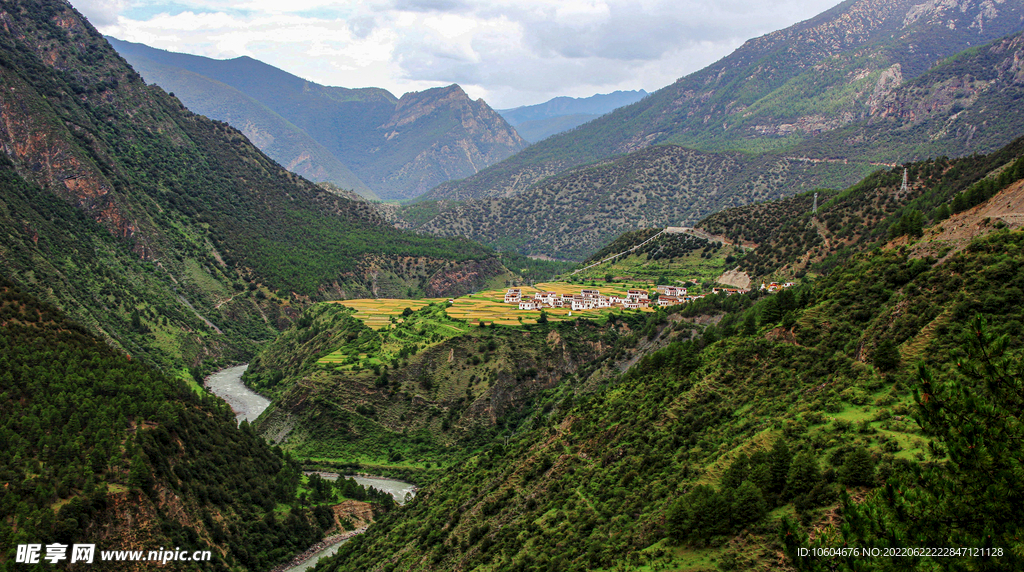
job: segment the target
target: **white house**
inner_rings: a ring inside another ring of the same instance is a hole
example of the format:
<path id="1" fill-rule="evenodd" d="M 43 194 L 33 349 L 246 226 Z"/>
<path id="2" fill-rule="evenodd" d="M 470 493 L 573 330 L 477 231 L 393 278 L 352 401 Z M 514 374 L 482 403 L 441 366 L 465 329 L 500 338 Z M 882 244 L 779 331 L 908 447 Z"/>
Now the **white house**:
<path id="1" fill-rule="evenodd" d="M 509 289 L 505 295 L 504 300 L 505 303 L 519 303 L 522 297 L 521 289 L 517 288 L 512 288 L 514 289 Z"/>
<path id="2" fill-rule="evenodd" d="M 542 306 L 539 300 L 533 299 L 528 299 L 519 301 L 519 309 L 524 310 L 532 310 L 540 308 Z"/>
<path id="3" fill-rule="evenodd" d="M 636 301 L 643 300 L 648 300 L 648 293 L 646 290 L 634 289 L 630 289 L 627 293 L 626 300 L 632 300 Z"/>
<path id="4" fill-rule="evenodd" d="M 587 298 L 583 298 L 583 296 L 573 297 L 571 309 L 574 310 L 582 310 L 593 309 L 595 300 Z"/>
<path id="5" fill-rule="evenodd" d="M 658 297 L 657 303 L 659 307 L 663 307 L 677 305 L 682 303 L 681 299 L 675 296 L 662 295 Z"/>

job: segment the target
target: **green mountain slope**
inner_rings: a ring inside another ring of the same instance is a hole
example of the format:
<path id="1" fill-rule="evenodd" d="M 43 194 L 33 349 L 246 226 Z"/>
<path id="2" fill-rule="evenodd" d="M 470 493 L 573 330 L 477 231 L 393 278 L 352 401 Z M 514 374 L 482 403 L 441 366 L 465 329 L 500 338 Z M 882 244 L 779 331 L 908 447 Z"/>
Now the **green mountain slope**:
<path id="1" fill-rule="evenodd" d="M 426 195 L 427 199 L 459 199 L 519 193 L 547 177 L 573 167 L 666 142 L 706 151 L 739 150 L 754 152 L 792 149 L 806 140 L 810 146 L 819 135 L 887 113 L 884 102 L 891 91 L 931 70 L 935 63 L 965 50 L 1020 31 L 1024 22 L 1024 8 L 1018 0 L 997 5 L 978 1 L 920 4 L 911 0 L 849 0 L 807 21 L 749 41 L 727 57 L 656 92 L 640 102 L 621 108 L 576 130 L 553 137 L 465 181 L 443 185 Z M 989 131 L 997 143 L 951 138 L 936 147 L 911 134 L 875 139 L 869 150 L 836 146 L 829 152 L 829 158 L 860 159 L 882 155 L 886 162 L 899 162 L 938 154 L 963 155 L 975 150 L 992 151 L 1015 137 L 999 128 Z M 916 117 L 908 116 L 900 124 L 908 128 L 916 125 Z M 991 109 L 986 118 L 1002 117 L 999 112 Z M 819 186 L 834 186 L 830 181 L 820 181 Z"/>
<path id="2" fill-rule="evenodd" d="M 327 149 L 304 132 L 258 101 L 228 85 L 182 68 L 163 64 L 145 57 L 143 50 L 129 51 L 134 45 L 107 38 L 120 54 L 130 54 L 132 67 L 149 82 L 164 87 L 187 105 L 190 110 L 205 116 L 224 121 L 238 128 L 254 144 L 270 157 L 291 171 L 315 182 L 329 182 L 341 188 L 353 190 L 368 199 L 379 200 L 378 196 Z"/>
<path id="3" fill-rule="evenodd" d="M 533 430 L 472 453 L 455 469 L 420 491 L 415 501 L 339 551 L 327 570 L 448 569 L 533 570 L 775 568 L 794 564 L 779 557 L 788 546 L 792 558 L 812 530 L 820 547 L 837 547 L 842 538 L 858 538 L 877 546 L 914 546 L 917 540 L 951 546 L 999 548 L 1002 558 L 962 560 L 962 569 L 1013 569 L 1019 566 L 1019 481 L 1011 476 L 1021 453 L 1000 436 L 1019 434 L 1020 351 L 1024 232 L 994 228 L 942 262 L 916 248 L 928 245 L 928 232 L 914 248 L 892 247 L 849 255 L 824 278 L 774 295 L 715 296 L 681 308 L 674 319 L 709 324 L 696 340 L 680 340 L 650 354 L 592 396 L 563 392 Z M 1008 336 L 990 362 L 983 354 L 962 355 L 966 340 L 979 336 L 969 319 L 977 314 L 985 318 L 989 336 Z M 801 564 L 809 569 L 874 569 L 873 559 L 808 559 Z M 942 569 L 949 559 L 920 558 L 903 562 L 917 569 Z M 992 511 L 975 512 L 971 501 L 992 503 Z M 899 522 L 900 537 L 888 535 L 890 522 Z M 843 512 L 835 510 L 847 495 L 854 498 Z M 968 484 L 961 492 L 941 482 Z M 857 522 L 843 522 L 846 514 L 856 514 Z M 992 399 L 1003 391 L 1010 401 Z M 927 508 L 914 500 L 929 498 Z"/>
<path id="4" fill-rule="evenodd" d="M 583 394 L 592 391 L 616 366 L 650 343 L 636 334 L 649 331 L 642 315 L 620 315 L 604 324 L 568 322 L 528 328 L 482 327 L 447 317 L 444 304 L 433 304 L 416 311 L 410 310 L 393 328 L 374 331 L 352 317 L 353 311 L 335 304 L 321 304 L 308 309 L 299 320 L 252 361 L 245 377 L 246 383 L 275 401 L 255 426 L 258 431 L 299 457 L 361 464 L 364 470 L 416 471 L 417 482 L 432 476 L 425 468 L 448 465 L 465 451 L 531 426 L 540 412 L 552 404 L 551 392 L 570 385 Z"/>
<path id="5" fill-rule="evenodd" d="M 265 570 L 308 548 L 336 523 L 329 506 L 303 507 L 297 499 L 301 470 L 244 426 L 238 429 L 233 414 L 221 400 L 193 392 L 181 379 L 174 379 L 112 349 L 54 307 L 42 303 L 0 277 L 0 477 L 4 490 L 0 510 L 0 569 L 16 571 L 16 546 L 27 544 L 95 544 L 93 566 L 102 570 L 131 569 L 139 563 L 102 561 L 103 551 L 121 550 L 156 551 L 159 546 L 191 556 L 197 551 L 210 551 L 210 562 L 170 562 L 172 570 Z M 70 547 L 63 562 L 70 562 Z"/>
<path id="6" fill-rule="evenodd" d="M 823 178 L 853 184 L 876 167 L 870 165 L 804 161 L 775 156 L 752 156 L 736 153 L 705 153 L 670 145 L 657 146 L 591 167 L 576 169 L 546 180 L 527 191 L 509 197 L 489 198 L 439 205 L 438 212 L 423 222 L 412 223 L 415 214 L 425 210 L 430 203 L 417 203 L 398 210 L 398 217 L 406 219 L 405 226 L 443 236 L 466 236 L 500 249 L 570 260 L 585 259 L 619 234 L 636 228 L 692 225 L 705 216 L 724 208 L 775 198 L 803 189 L 814 188 Z"/>
<path id="7" fill-rule="evenodd" d="M 147 79 L 176 94 L 190 110 L 227 122 L 243 131 L 258 147 L 291 170 L 318 182 L 323 180 L 360 192 L 362 182 L 384 199 L 412 198 L 447 180 L 467 177 L 525 147 L 525 141 L 482 100 L 471 101 L 458 85 L 395 97 L 385 90 L 374 88 L 352 89 L 320 86 L 248 57 L 220 60 L 169 52 L 110 38 L 112 45 Z"/>
<path id="8" fill-rule="evenodd" d="M 84 19 L 65 4 L 48 2 L 6 2 L 2 6 L 5 29 L 0 35 L 0 92 L 2 161 L 0 271 L 132 354 L 175 369 L 217 359 L 236 362 L 288 323 L 308 300 L 393 293 L 444 295 L 435 285 L 462 293 L 501 269 L 488 250 L 464 241 L 441 241 L 397 231 L 382 222 L 366 202 L 348 200 L 321 189 L 283 169 L 250 144 L 237 129 L 192 113 L 157 87 L 147 86 Z"/>

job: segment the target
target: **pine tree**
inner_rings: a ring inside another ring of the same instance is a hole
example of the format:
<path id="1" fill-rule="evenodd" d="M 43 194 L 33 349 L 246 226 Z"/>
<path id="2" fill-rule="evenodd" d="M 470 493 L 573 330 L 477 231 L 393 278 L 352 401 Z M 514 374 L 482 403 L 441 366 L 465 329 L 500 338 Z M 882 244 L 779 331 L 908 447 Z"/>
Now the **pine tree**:
<path id="1" fill-rule="evenodd" d="M 784 490 L 788 476 L 792 455 L 785 440 L 780 437 L 775 442 L 772 449 L 769 454 L 770 469 L 771 475 L 771 492 L 776 495 L 781 495 Z"/>
<path id="2" fill-rule="evenodd" d="M 734 522 L 741 526 L 758 521 L 763 517 L 767 509 L 767 504 L 760 489 L 750 481 L 743 481 L 736 490 L 733 502 L 732 518 Z"/>
<path id="3" fill-rule="evenodd" d="M 859 446 L 846 454 L 843 463 L 838 472 L 840 482 L 848 486 L 862 486 L 872 484 L 874 476 L 874 465 L 870 454 L 865 447 Z"/>
<path id="4" fill-rule="evenodd" d="M 819 466 L 817 460 L 812 453 L 806 452 L 802 452 L 796 456 L 791 465 L 787 477 L 787 481 L 786 496 L 790 498 L 805 494 L 811 491 L 821 478 Z"/>

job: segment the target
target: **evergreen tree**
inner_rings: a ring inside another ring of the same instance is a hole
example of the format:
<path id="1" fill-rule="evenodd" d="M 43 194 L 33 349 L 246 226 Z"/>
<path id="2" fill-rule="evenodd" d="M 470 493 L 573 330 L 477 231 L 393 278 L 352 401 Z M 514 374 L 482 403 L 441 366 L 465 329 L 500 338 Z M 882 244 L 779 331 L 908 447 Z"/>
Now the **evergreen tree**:
<path id="1" fill-rule="evenodd" d="M 152 476 L 150 471 L 140 453 L 137 452 L 132 459 L 128 479 L 128 484 L 145 492 L 148 493 L 152 484 Z"/>
<path id="2" fill-rule="evenodd" d="M 848 486 L 857 486 L 872 485 L 874 478 L 874 465 L 870 454 L 865 447 L 859 446 L 846 454 L 842 465 L 839 470 L 839 481 Z"/>
<path id="3" fill-rule="evenodd" d="M 883 371 L 890 371 L 896 369 L 900 363 L 901 357 L 896 345 L 891 339 L 885 338 L 878 343 L 872 357 L 872 361 L 874 365 Z"/>
<path id="4" fill-rule="evenodd" d="M 811 452 L 802 452 L 796 456 L 791 465 L 787 477 L 787 481 L 786 496 L 791 498 L 806 494 L 811 491 L 821 478 L 819 466 L 817 460 Z"/>
<path id="5" fill-rule="evenodd" d="M 784 491 L 792 458 L 792 455 L 785 440 L 780 437 L 775 442 L 772 449 L 769 454 L 770 470 L 771 478 L 770 491 L 775 495 L 781 495 Z"/>
<path id="6" fill-rule="evenodd" d="M 749 462 L 746 454 L 741 452 L 737 458 L 727 469 L 723 474 L 720 483 L 722 488 L 738 488 L 741 483 L 746 480 L 749 469 Z"/>
<path id="7" fill-rule="evenodd" d="M 733 502 L 732 518 L 737 524 L 741 526 L 758 521 L 763 517 L 767 509 L 767 504 L 760 489 L 750 481 L 743 481 L 736 490 Z"/>

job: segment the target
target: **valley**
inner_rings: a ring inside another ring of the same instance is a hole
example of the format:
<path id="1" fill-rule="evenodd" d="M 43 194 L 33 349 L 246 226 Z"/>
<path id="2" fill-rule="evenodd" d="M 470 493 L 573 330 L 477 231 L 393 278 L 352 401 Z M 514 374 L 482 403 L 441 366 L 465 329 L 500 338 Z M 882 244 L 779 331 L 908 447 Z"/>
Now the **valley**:
<path id="1" fill-rule="evenodd" d="M 417 90 L 328 87 L 246 56 L 217 59 L 107 39 L 71 4 L 54 0 L 0 0 L 0 526 L 0 572 L 14 571 L 72 544 L 96 544 L 98 554 L 173 546 L 212 554 L 206 563 L 169 562 L 167 569 L 242 572 L 449 571 L 713 571 L 1024 570 L 1022 463 L 1024 459 L 1024 125 L 1017 109 L 1024 84 L 1024 5 L 1019 1 L 850 0 L 790 27 L 749 40 L 725 58 L 656 91 L 626 91 L 496 111 L 433 65 L 470 69 L 471 53 L 438 51 L 398 63 Z M 873 558 L 870 550 L 961 547 L 961 557 Z M 382 15 L 353 38 L 377 42 L 392 29 Z M 148 563 L 102 561 L 98 570 L 149 570 Z M 528 146 L 510 122 L 536 129 Z M 423 5 L 428 19 L 450 8 Z M 870 552 L 835 554 L 852 545 Z"/>

